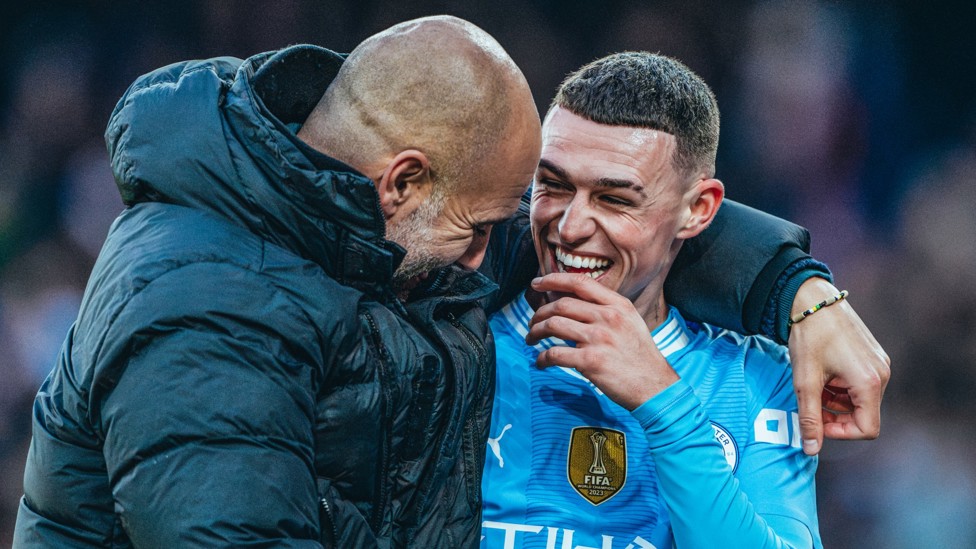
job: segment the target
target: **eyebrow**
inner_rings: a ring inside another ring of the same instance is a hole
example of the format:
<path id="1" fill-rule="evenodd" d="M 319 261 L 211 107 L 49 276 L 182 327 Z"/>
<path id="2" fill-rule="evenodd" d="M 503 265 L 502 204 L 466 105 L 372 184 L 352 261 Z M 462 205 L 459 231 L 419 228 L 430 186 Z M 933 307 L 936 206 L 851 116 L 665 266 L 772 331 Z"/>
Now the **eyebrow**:
<path id="1" fill-rule="evenodd" d="M 630 180 L 611 178 L 601 178 L 596 181 L 597 187 L 620 188 L 625 188 L 630 189 L 646 197 L 644 190 L 644 186 Z M 539 167 L 551 172 L 561 179 L 568 181 L 572 180 L 568 173 L 563 169 L 550 161 L 543 158 L 539 163 Z"/>

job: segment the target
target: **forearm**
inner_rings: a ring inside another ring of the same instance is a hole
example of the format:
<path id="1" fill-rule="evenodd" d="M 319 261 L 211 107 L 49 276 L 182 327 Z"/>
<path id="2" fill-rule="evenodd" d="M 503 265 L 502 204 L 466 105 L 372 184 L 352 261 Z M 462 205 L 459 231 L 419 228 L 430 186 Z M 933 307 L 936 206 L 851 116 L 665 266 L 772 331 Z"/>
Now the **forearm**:
<path id="1" fill-rule="evenodd" d="M 686 383 L 679 381 L 633 412 L 645 431 L 661 485 L 662 494 L 668 508 L 677 545 L 685 547 L 727 547 L 764 548 L 811 547 L 813 542 L 806 527 L 797 519 L 778 517 L 768 520 L 759 514 L 734 476 L 715 441 L 714 433 L 697 398 Z"/>
<path id="2" fill-rule="evenodd" d="M 789 323 L 790 317 L 806 307 L 828 297 L 821 288 L 828 286 L 832 287 L 832 276 L 826 265 L 808 256 L 804 256 L 776 273 L 770 273 L 776 277 L 764 298 L 762 294 L 769 284 L 765 281 L 759 279 L 754 286 L 757 295 L 748 300 L 744 311 L 754 316 L 761 308 L 762 314 L 758 319 L 747 321 L 749 325 L 758 325 L 758 333 L 766 336 L 783 345 L 788 344 L 790 330 Z M 811 297 L 823 295 L 821 299 Z"/>

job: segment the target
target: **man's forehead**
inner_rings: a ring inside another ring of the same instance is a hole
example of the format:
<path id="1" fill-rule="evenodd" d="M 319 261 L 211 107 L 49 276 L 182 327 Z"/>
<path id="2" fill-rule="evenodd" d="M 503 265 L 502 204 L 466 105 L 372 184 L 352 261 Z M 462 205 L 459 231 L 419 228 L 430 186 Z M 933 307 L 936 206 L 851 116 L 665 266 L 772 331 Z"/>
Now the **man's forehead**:
<path id="1" fill-rule="evenodd" d="M 593 122 L 565 110 L 561 113 L 549 113 L 543 133 L 543 149 L 536 177 L 546 178 L 552 177 L 571 184 L 599 189 L 617 189 L 635 192 L 648 199 L 669 188 L 681 178 L 672 161 L 677 139 L 671 134 L 657 130 L 627 126 L 615 126 Z"/>
<path id="2" fill-rule="evenodd" d="M 575 146 L 583 148 L 602 148 L 627 154 L 635 155 L 643 151 L 647 151 L 656 146 L 672 150 L 676 143 L 676 139 L 673 135 L 662 130 L 635 126 L 606 124 L 590 120 L 556 105 L 547 115 L 543 125 L 543 149 L 566 146 Z"/>

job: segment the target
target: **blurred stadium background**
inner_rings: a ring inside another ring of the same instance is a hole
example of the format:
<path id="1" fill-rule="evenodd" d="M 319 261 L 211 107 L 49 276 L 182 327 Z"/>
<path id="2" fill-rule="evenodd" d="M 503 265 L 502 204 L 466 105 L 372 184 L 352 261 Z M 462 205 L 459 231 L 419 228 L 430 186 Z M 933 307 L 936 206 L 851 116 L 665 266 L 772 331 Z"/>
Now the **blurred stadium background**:
<path id="1" fill-rule="evenodd" d="M 305 41 L 348 52 L 361 39 L 396 22 L 427 14 L 448 13 L 469 19 L 493 34 L 524 70 L 543 112 L 561 77 L 583 63 L 610 52 L 628 49 L 657 51 L 680 58 L 705 78 L 716 92 L 724 116 L 718 172 L 732 198 L 794 220 L 811 230 L 815 255 L 829 262 L 841 287 L 893 359 L 893 377 L 884 402 L 882 438 L 871 442 L 829 442 L 822 455 L 818 484 L 820 521 L 826 547 L 976 547 L 976 264 L 976 2 L 773 1 L 497 0 L 490 2 L 327 0 L 125 2 L 106 0 L 6 3 L 0 15 L 0 342 L 0 546 L 9 545 L 29 439 L 30 404 L 37 387 L 52 366 L 65 331 L 77 311 L 84 285 L 107 228 L 122 207 L 109 170 L 102 132 L 115 101 L 135 77 L 158 66 L 185 59 L 225 55 L 240 57 Z"/>

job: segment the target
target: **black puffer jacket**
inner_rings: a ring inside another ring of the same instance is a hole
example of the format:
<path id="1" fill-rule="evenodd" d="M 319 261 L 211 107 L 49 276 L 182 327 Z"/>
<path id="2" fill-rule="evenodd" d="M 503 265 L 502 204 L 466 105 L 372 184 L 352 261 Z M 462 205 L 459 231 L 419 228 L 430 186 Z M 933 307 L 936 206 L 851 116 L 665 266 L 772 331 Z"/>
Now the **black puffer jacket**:
<path id="1" fill-rule="evenodd" d="M 293 546 L 457 548 L 477 546 L 480 532 L 480 481 L 492 392 L 494 351 L 484 312 L 477 302 L 496 288 L 485 276 L 453 267 L 442 270 L 405 306 L 394 297 L 388 282 L 404 251 L 384 239 L 384 224 L 373 182 L 299 142 L 289 124 L 303 121 L 341 64 L 342 57 L 319 47 L 299 46 L 245 60 L 225 58 L 171 65 L 142 77 L 130 87 L 112 115 L 106 135 L 116 176 L 127 209 L 113 226 L 92 274 L 78 319 L 67 338 L 58 364 L 36 398 L 33 436 L 15 539 L 16 547 L 135 546 L 144 547 Z"/>

